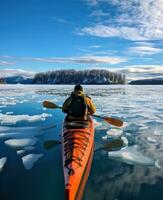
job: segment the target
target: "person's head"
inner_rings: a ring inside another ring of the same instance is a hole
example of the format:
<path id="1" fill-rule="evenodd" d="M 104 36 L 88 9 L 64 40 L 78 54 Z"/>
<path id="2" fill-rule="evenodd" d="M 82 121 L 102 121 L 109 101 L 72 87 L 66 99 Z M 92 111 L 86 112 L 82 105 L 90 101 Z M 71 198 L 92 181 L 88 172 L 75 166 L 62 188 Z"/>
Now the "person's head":
<path id="1" fill-rule="evenodd" d="M 83 91 L 83 87 L 81 85 L 77 84 L 76 86 L 75 84 L 74 91 L 80 90 L 78 91 Z"/>

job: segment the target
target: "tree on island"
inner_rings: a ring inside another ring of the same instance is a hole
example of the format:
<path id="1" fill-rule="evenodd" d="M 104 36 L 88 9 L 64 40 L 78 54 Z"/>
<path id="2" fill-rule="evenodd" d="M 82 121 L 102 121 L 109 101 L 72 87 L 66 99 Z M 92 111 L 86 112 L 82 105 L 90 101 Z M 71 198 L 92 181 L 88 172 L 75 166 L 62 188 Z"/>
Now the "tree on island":
<path id="1" fill-rule="evenodd" d="M 39 84 L 74 84 L 78 83 L 83 84 L 126 84 L 125 75 L 107 70 L 102 69 L 102 70 L 95 69 L 91 70 L 75 70 L 71 69 L 73 70 L 58 70 L 54 71 L 42 72 L 35 74 L 34 81 L 34 83 Z"/>

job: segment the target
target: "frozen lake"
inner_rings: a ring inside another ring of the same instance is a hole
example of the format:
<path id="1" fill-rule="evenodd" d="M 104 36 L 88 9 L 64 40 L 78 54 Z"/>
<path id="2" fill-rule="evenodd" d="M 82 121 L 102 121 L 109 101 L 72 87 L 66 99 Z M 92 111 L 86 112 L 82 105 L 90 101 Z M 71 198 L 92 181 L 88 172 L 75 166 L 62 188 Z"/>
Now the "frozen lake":
<path id="1" fill-rule="evenodd" d="M 155 199 L 159 200 L 163 200 L 163 193 L 162 189 L 163 183 L 163 94 L 163 86 L 144 86 L 124 85 L 96 86 L 93 85 L 89 86 L 84 86 L 85 91 L 93 100 L 97 108 L 97 114 L 121 118 L 124 122 L 123 128 L 117 128 L 109 125 L 102 121 L 95 119 L 98 122 L 95 133 L 95 144 L 97 148 L 104 143 L 115 138 L 122 137 L 126 144 L 124 148 L 111 152 L 101 151 L 95 152 L 91 172 L 86 187 L 83 200 L 151 200 Z M 71 92 L 74 86 L 64 85 L 0 85 L 0 144 L 1 148 L 0 155 L 0 195 L 1 199 L 8 200 L 12 199 L 19 200 L 45 200 L 63 199 L 63 181 L 61 151 L 61 147 L 58 146 L 50 150 L 43 149 L 43 143 L 48 140 L 55 139 L 59 140 L 61 131 L 62 123 L 64 119 L 64 114 L 59 110 L 47 110 L 42 107 L 42 101 L 49 100 L 61 106 L 65 99 Z"/>

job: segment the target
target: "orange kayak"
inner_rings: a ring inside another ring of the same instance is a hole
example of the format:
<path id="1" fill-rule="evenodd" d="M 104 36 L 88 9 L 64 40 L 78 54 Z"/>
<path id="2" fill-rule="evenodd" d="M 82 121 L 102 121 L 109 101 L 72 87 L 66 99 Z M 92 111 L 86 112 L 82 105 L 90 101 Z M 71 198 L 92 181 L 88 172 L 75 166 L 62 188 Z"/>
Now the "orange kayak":
<path id="1" fill-rule="evenodd" d="M 94 147 L 94 127 L 92 119 L 88 122 L 78 121 L 69 122 L 65 122 L 63 127 L 62 142 L 62 147 L 63 169 L 64 173 L 65 193 L 65 200 L 81 200 L 91 167 L 93 157 Z"/>

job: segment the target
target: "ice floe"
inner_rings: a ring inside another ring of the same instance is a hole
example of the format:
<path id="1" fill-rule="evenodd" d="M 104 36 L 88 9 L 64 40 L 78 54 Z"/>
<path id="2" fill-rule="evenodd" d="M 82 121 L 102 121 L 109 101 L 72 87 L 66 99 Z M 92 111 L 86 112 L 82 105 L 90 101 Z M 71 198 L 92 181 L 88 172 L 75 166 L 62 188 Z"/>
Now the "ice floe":
<path id="1" fill-rule="evenodd" d="M 136 145 L 132 146 L 130 146 L 126 148 L 122 149 L 118 151 L 110 152 L 108 153 L 109 157 L 109 158 L 118 160 L 123 162 L 126 163 L 133 165 L 141 165 L 154 166 L 156 165 L 156 161 L 155 159 L 144 156 L 141 152 L 138 151 L 138 146 Z"/>
<path id="2" fill-rule="evenodd" d="M 108 135 L 104 135 L 103 137 L 102 135 L 102 140 L 107 140 L 108 139 Z"/>
<path id="3" fill-rule="evenodd" d="M 12 115 L 14 113 L 12 112 L 6 112 L 6 115 Z"/>
<path id="4" fill-rule="evenodd" d="M 18 150 L 17 153 L 19 155 L 21 155 L 27 151 L 23 150 Z"/>
<path id="5" fill-rule="evenodd" d="M 96 119 L 93 119 L 93 121 L 95 128 L 103 125 L 102 124 L 102 123 L 97 121 Z"/>
<path id="6" fill-rule="evenodd" d="M 29 126 L 25 127 L 14 127 L 0 126 L 0 139 L 7 138 L 14 138 L 12 139 L 19 138 L 26 138 L 38 136 L 42 135 L 44 132 L 45 131 L 49 129 L 53 128 L 56 126 L 44 127 L 27 127 Z"/>
<path id="7" fill-rule="evenodd" d="M 0 172 L 2 172 L 5 164 L 7 160 L 7 157 L 4 157 L 0 159 Z"/>
<path id="8" fill-rule="evenodd" d="M 123 140 L 123 145 L 122 149 L 124 149 L 128 147 L 128 139 L 125 137 L 121 137 L 122 142 Z"/>
<path id="9" fill-rule="evenodd" d="M 147 141 L 151 143 L 156 143 L 157 141 L 157 140 L 151 137 L 147 137 Z"/>
<path id="10" fill-rule="evenodd" d="M 26 146 L 22 149 L 30 151 L 31 150 L 35 149 L 35 147 L 33 146 Z"/>
<path id="11" fill-rule="evenodd" d="M 123 130 L 119 128 L 113 128 L 115 129 L 111 129 L 107 131 L 107 133 L 108 137 L 115 138 L 119 137 L 123 134 Z"/>
<path id="12" fill-rule="evenodd" d="M 38 139 L 34 137 L 30 138 L 26 138 L 20 139 L 10 139 L 5 141 L 5 144 L 10 147 L 13 148 L 17 149 L 20 148 L 27 147 L 28 146 L 32 146 L 36 144 L 34 143 L 36 143 Z"/>
<path id="13" fill-rule="evenodd" d="M 154 133 L 155 136 L 161 136 L 161 132 L 157 130 L 155 130 Z"/>
<path id="14" fill-rule="evenodd" d="M 43 155 L 44 154 L 29 154 L 27 155 L 23 157 L 22 156 L 22 161 L 24 166 L 26 170 L 29 170 L 33 167 L 34 163 L 38 161 Z"/>
<path id="15" fill-rule="evenodd" d="M 25 121 L 30 122 L 34 122 L 44 120 L 49 117 L 52 117 L 52 115 L 47 113 L 43 113 L 39 115 L 11 115 L 1 114 L 0 112 L 0 123 L 3 124 L 16 124 L 18 122 Z"/>

